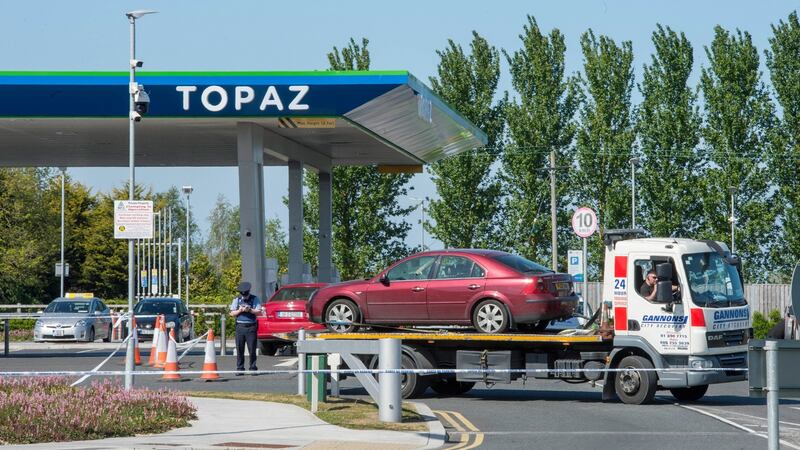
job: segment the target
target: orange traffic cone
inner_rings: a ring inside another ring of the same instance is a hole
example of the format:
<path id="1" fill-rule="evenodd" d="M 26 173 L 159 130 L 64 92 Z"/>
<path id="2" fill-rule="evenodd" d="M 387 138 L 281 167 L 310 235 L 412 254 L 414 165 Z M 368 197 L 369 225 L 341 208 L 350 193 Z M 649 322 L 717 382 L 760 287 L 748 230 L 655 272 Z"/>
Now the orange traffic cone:
<path id="1" fill-rule="evenodd" d="M 214 381 L 221 380 L 220 374 L 216 373 L 218 369 L 215 356 L 214 335 L 213 330 L 209 330 L 205 350 L 204 364 L 202 370 L 207 373 L 201 374 L 200 380 L 207 381 Z"/>
<path id="2" fill-rule="evenodd" d="M 154 324 L 153 331 L 153 335 L 148 363 L 149 366 L 155 366 L 157 361 L 156 357 L 157 351 L 157 346 L 159 338 L 160 330 L 160 325 L 161 315 L 157 315 Z"/>
<path id="3" fill-rule="evenodd" d="M 137 330 L 135 317 L 132 316 L 131 320 L 132 320 L 131 328 L 132 338 L 134 342 L 134 365 L 141 365 L 141 356 L 138 337 L 138 332 Z"/>
<path id="4" fill-rule="evenodd" d="M 166 320 L 162 319 L 160 324 L 159 331 L 159 336 L 157 346 L 157 351 L 156 362 L 154 367 L 159 368 L 163 368 L 166 364 L 168 348 L 168 343 L 169 339 L 166 330 L 166 326 L 165 321 Z"/>
<path id="5" fill-rule="evenodd" d="M 170 330 L 170 333 L 166 362 L 164 369 L 164 374 L 161 379 L 171 381 L 180 381 L 182 376 L 178 373 L 179 367 L 177 359 L 177 350 L 176 343 L 174 339 L 174 328 Z"/>

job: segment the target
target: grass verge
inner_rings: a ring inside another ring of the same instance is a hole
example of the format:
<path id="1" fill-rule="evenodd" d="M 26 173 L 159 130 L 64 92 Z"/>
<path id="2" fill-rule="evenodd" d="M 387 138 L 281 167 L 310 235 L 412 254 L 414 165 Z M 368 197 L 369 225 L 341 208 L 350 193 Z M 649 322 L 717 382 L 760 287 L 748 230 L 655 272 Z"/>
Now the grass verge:
<path id="1" fill-rule="evenodd" d="M 111 381 L 95 382 L 87 387 L 69 387 L 71 380 L 63 377 L 42 377 L 38 378 L 0 378 L 0 444 L 23 444 L 97 439 L 148 433 L 161 433 L 177 427 L 187 426 L 189 420 L 196 418 L 195 408 L 182 394 L 164 390 L 135 389 L 126 392 L 120 384 Z"/>
<path id="2" fill-rule="evenodd" d="M 365 429 L 403 431 L 427 431 L 427 425 L 423 416 L 417 413 L 414 407 L 404 403 L 402 410 L 402 423 L 386 423 L 378 421 L 378 408 L 375 403 L 363 400 L 332 397 L 328 397 L 328 402 L 320 403 L 317 417 L 331 424 L 352 429 Z M 262 401 L 289 404 L 310 410 L 310 404 L 305 397 L 291 394 L 273 393 L 243 393 L 200 391 L 193 391 L 187 395 L 199 397 Z"/>

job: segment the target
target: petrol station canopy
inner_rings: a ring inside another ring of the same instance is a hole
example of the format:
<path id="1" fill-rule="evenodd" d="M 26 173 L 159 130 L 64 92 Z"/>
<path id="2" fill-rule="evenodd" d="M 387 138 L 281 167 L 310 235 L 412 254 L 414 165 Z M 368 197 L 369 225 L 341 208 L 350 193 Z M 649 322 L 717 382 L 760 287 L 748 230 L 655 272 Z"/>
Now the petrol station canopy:
<path id="1" fill-rule="evenodd" d="M 138 72 L 136 80 L 150 96 L 149 112 L 136 126 L 136 166 L 237 166 L 237 123 L 248 122 L 264 129 L 264 165 L 284 165 L 296 155 L 307 165 L 328 171 L 331 165 L 359 165 L 418 166 L 486 144 L 486 135 L 446 104 L 407 71 L 334 72 Z M 79 167 L 128 165 L 129 77 L 128 72 L 0 72 L 0 166 L 56 166 Z"/>

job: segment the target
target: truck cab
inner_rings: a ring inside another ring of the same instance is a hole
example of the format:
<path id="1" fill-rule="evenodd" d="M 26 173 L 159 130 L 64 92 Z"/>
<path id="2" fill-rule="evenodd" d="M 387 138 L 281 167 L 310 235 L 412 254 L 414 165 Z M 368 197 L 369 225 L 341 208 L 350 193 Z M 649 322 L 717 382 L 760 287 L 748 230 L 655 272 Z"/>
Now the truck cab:
<path id="1" fill-rule="evenodd" d="M 604 300 L 613 301 L 614 350 L 610 366 L 621 364 L 624 357 L 637 356 L 648 360 L 657 371 L 657 387 L 670 389 L 679 400 L 695 400 L 703 396 L 709 384 L 746 380 L 747 343 L 752 334 L 750 308 L 745 298 L 739 260 L 720 242 L 670 238 L 641 238 L 638 230 L 608 230 L 605 234 Z M 617 394 L 625 401 L 625 379 L 616 381 L 622 386 L 616 386 Z M 635 383 L 629 383 L 628 389 L 636 389 Z M 664 369 L 682 369 L 674 372 Z"/>

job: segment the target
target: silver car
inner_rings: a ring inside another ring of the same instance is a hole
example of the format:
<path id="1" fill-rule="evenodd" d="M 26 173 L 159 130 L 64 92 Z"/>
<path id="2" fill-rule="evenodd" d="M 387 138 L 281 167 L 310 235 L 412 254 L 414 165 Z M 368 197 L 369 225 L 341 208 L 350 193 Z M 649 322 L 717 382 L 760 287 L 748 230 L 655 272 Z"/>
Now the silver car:
<path id="1" fill-rule="evenodd" d="M 56 298 L 47 306 L 42 315 L 36 322 L 34 328 L 34 341 L 38 342 L 51 341 L 63 341 L 68 340 L 92 342 L 98 338 L 102 338 L 106 342 L 110 341 L 112 333 L 112 323 L 109 309 L 99 298 L 80 298 L 74 299 Z"/>

